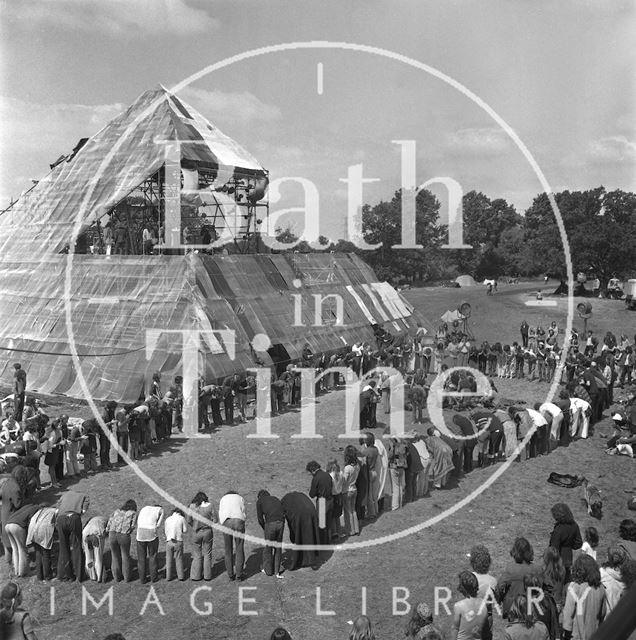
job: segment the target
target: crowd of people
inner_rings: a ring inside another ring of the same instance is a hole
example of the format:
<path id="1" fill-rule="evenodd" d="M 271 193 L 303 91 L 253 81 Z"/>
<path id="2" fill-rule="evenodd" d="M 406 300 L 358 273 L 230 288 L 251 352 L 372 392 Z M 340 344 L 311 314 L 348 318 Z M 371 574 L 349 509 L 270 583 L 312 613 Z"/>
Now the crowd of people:
<path id="1" fill-rule="evenodd" d="M 523 460 L 550 453 L 555 447 L 589 435 L 589 429 L 613 400 L 613 385 L 633 384 L 632 346 L 624 335 L 618 343 L 609 332 L 600 347 L 591 336 L 581 352 L 572 338 L 563 383 L 558 399 L 528 407 L 518 404 L 506 407 L 496 398 L 493 377 L 524 377 L 531 369 L 507 367 L 508 346 L 459 347 L 456 363 L 452 353 L 465 337 L 457 327 L 444 335 L 441 326 L 431 358 L 422 328 L 412 338 L 396 338 L 376 327 L 376 345 L 358 344 L 336 355 L 315 357 L 307 344 L 299 366 L 324 371 L 331 367 L 345 367 L 360 383 L 360 441 L 345 447 L 342 458 L 307 462 L 309 492 L 291 491 L 279 499 L 264 489 L 259 490 L 255 516 L 265 542 L 259 563 L 264 574 L 282 578 L 286 570 L 321 566 L 321 547 L 358 534 L 383 512 L 395 510 L 447 486 L 450 479 L 510 457 Z M 33 569 L 39 580 L 159 581 L 159 540 L 165 541 L 165 579 L 212 580 L 213 525 L 222 524 L 225 568 L 229 580 L 246 580 L 244 534 L 249 521 L 243 497 L 231 489 L 216 505 L 200 490 L 191 498 L 187 512 L 175 508 L 167 515 L 160 504 L 138 506 L 131 498 L 113 513 L 83 519 L 90 497 L 67 487 L 56 505 L 38 501 L 41 461 L 47 468 L 52 486 L 98 471 L 125 462 L 111 454 L 111 440 L 136 460 L 182 427 L 183 387 L 179 375 L 164 393 L 160 374 L 154 374 L 149 394 L 134 406 L 105 402 L 102 415 L 105 431 L 96 419 L 76 421 L 63 414 L 51 421 L 44 404 L 27 393 L 27 373 L 16 362 L 12 403 L 4 405 L 0 440 L 3 477 L 1 521 L 4 554 L 17 580 L 31 572 L 30 548 L 33 552 Z M 599 569 L 595 561 L 598 539 L 589 531 L 584 551 L 574 560 L 572 552 L 584 544 L 566 504 L 553 508 L 556 525 L 540 572 L 533 564 L 533 552 L 526 539 L 516 540 L 511 554 L 516 562 L 497 580 L 487 575 L 491 557 L 482 546 L 471 550 L 472 571 L 459 574 L 459 592 L 465 598 L 455 605 L 453 624 L 457 637 L 489 638 L 494 601 L 484 616 L 468 616 L 490 588 L 509 623 L 506 638 L 556 638 L 562 631 L 582 640 L 589 638 L 588 629 L 578 629 L 579 617 L 574 615 L 578 585 L 601 590 L 594 600 L 604 613 L 612 609 L 617 588 L 632 584 L 636 557 L 636 524 L 626 519 L 621 525 L 622 549 L 608 548 L 606 563 Z M 401 437 L 378 437 L 378 411 L 392 412 L 391 396 L 398 380 L 406 381 L 406 405 L 412 409 L 414 425 L 422 422 L 429 389 L 428 376 L 456 367 L 445 382 L 447 390 L 476 392 L 476 382 L 470 368 L 477 352 L 477 369 L 491 379 L 491 393 L 471 398 L 451 397 L 445 399 L 446 429 L 431 424 L 421 434 L 414 430 Z M 247 420 L 256 381 L 251 377 L 235 374 L 212 384 L 199 381 L 199 429 Z M 300 403 L 300 376 L 295 366 L 286 365 L 271 384 L 271 413 L 280 413 Z M 616 429 L 606 449 L 630 455 L 636 442 L 636 400 L 626 410 L 612 415 Z M 0 606 L 0 624 L 19 619 L 26 638 L 35 637 L 19 607 L 19 582 L 5 586 L 13 594 L 11 607 Z M 542 617 L 526 611 L 527 588 L 543 588 L 553 597 L 554 607 Z M 513 349 L 543 349 L 543 335 L 521 325 L 522 342 Z M 316 383 L 318 392 L 335 388 L 348 377 L 330 371 Z M 374 638 L 368 618 L 357 619 L 351 638 Z M 281 550 L 286 527 L 291 543 L 316 546 L 311 550 L 293 549 L 284 563 Z M 415 608 L 410 628 L 427 619 L 423 604 Z M 558 351 L 558 328 L 550 327 L 545 342 Z M 430 621 L 406 637 L 430 638 Z M 540 617 L 549 635 L 526 631 L 539 625 Z M 191 541 L 189 568 L 184 546 L 189 534 Z M 395 373 L 374 371 L 379 366 L 394 368 Z M 130 551 L 136 549 L 136 572 Z"/>
<path id="2" fill-rule="evenodd" d="M 492 640 L 494 616 L 502 616 L 506 621 L 503 640 L 589 640 L 603 621 L 636 587 L 636 522 L 627 518 L 619 524 L 619 542 L 602 548 L 597 529 L 588 526 L 582 534 L 567 504 L 558 502 L 551 509 L 554 525 L 539 560 L 535 563 L 535 551 L 526 537 L 515 538 L 510 550 L 511 560 L 498 577 L 489 573 L 492 562 L 490 551 L 482 544 L 474 545 L 468 554 L 470 566 L 462 569 L 457 576 L 457 599 L 452 607 L 451 638 L 455 640 Z M 149 578 L 157 581 L 158 529 L 162 523 L 163 511 L 159 505 L 148 505 L 139 510 L 131 499 L 107 519 L 91 518 L 82 531 L 80 514 L 87 506 L 86 497 L 71 491 L 59 504 L 56 527 L 62 544 L 71 546 L 67 553 L 60 554 L 65 580 L 81 574 L 79 542 L 81 536 L 86 554 L 86 569 L 92 580 L 104 579 L 103 551 L 106 534 L 110 541 L 114 580 L 130 580 L 130 538 L 135 530 L 140 577 L 143 583 Z M 217 511 L 202 492 L 196 494 L 190 507 L 191 513 L 203 516 L 200 521 L 175 510 L 165 519 L 166 545 L 166 578 L 184 580 L 182 536 L 188 523 L 223 520 L 225 527 L 244 532 L 245 514 L 242 498 L 231 492 L 222 497 Z M 3 638 L 37 639 L 29 613 L 23 608 L 20 584 L 15 579 L 6 583 L 0 592 L 0 630 Z M 403 634 L 410 640 L 446 640 L 447 636 L 434 619 L 433 608 L 421 601 L 413 606 Z M 195 532 L 191 580 L 211 580 L 212 529 L 200 528 Z M 277 539 L 282 540 L 282 527 L 269 527 L 288 514 L 285 503 L 261 491 L 257 508 L 267 535 L 268 528 Z M 224 534 L 226 563 L 230 580 L 237 579 L 242 556 L 242 548 L 231 534 Z M 43 508 L 32 515 L 41 524 L 28 527 L 28 536 L 36 535 L 36 554 L 45 536 L 51 537 L 54 518 L 43 517 Z M 354 620 L 348 640 L 377 640 L 370 619 L 363 615 Z M 281 626 L 270 635 L 270 640 L 292 640 L 292 635 Z M 262 555 L 264 571 L 272 576 L 270 552 L 266 546 Z M 122 640 L 122 634 L 111 634 L 103 640 Z M 312 486 L 321 484 L 323 479 L 314 475 Z M 13 521 L 9 524 L 11 532 L 21 525 Z M 70 507 L 79 511 L 62 512 Z"/>

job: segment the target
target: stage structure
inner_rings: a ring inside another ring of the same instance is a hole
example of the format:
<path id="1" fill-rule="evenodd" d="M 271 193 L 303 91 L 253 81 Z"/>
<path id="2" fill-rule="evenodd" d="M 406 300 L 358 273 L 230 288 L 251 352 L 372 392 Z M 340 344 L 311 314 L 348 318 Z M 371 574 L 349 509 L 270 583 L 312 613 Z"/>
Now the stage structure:
<path id="1" fill-rule="evenodd" d="M 314 354 L 334 353 L 364 340 L 374 344 L 374 324 L 398 335 L 415 329 L 419 315 L 388 283 L 378 281 L 371 268 L 355 255 L 322 253 L 259 253 L 258 234 L 267 228 L 267 172 L 248 152 L 176 96 L 162 87 L 145 93 L 122 114 L 53 164 L 50 172 L 0 216 L 0 379 L 12 385 L 13 362 L 21 362 L 28 375 L 29 390 L 79 397 L 83 394 L 71 353 L 70 331 L 85 382 L 94 399 L 135 402 L 158 370 L 169 381 L 182 371 L 183 331 L 197 331 L 199 368 L 208 383 L 257 366 L 276 367 L 301 360 L 307 342 Z M 170 144 L 180 140 L 181 243 L 186 246 L 176 250 L 161 242 L 170 197 L 176 197 L 165 174 L 169 171 L 163 141 Z M 187 245 L 206 245 L 220 234 L 229 239 L 225 249 L 191 250 Z M 224 341 L 228 331 L 234 336 L 233 350 Z"/>

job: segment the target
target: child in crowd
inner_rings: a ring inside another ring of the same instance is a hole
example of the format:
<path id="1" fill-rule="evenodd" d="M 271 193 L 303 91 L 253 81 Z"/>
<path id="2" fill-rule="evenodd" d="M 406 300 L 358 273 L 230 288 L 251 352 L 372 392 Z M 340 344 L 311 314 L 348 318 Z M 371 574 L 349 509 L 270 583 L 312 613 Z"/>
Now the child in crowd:
<path id="1" fill-rule="evenodd" d="M 599 536 L 598 532 L 596 528 L 592 526 L 585 528 L 584 535 L 584 540 L 583 544 L 581 548 L 581 552 L 591 556 L 595 561 L 597 558 L 596 550 L 599 543 Z"/>

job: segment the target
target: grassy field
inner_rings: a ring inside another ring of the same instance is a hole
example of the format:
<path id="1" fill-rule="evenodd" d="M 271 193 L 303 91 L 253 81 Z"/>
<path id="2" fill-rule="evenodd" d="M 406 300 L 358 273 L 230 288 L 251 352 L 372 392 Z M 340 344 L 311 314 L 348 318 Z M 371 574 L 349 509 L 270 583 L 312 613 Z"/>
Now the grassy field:
<path id="1" fill-rule="evenodd" d="M 367 612 L 376 626 L 378 640 L 402 638 L 406 617 L 392 614 L 392 588 L 407 588 L 411 605 L 422 599 L 432 604 L 434 586 L 445 586 L 455 591 L 458 572 L 468 566 L 466 554 L 476 542 L 488 546 L 493 557 L 492 573 L 497 576 L 509 559 L 508 551 L 515 536 L 526 535 L 540 556 L 547 544 L 552 525 L 549 509 L 554 502 L 567 501 L 581 527 L 593 524 L 599 529 L 602 549 L 617 539 L 618 522 L 629 514 L 625 503 L 636 488 L 633 459 L 604 455 L 604 437 L 612 426 L 607 417 L 595 427 L 593 437 L 534 460 L 514 464 L 489 488 L 450 516 L 407 537 L 377 545 L 342 549 L 326 555 L 320 570 L 302 569 L 277 580 L 259 573 L 259 547 L 247 543 L 247 580 L 240 584 L 228 581 L 224 572 L 222 538 L 216 533 L 214 579 L 209 583 L 158 582 L 154 587 L 158 605 L 150 603 L 140 615 L 149 591 L 148 585 L 86 582 L 83 586 L 97 601 L 112 587 L 114 604 L 113 617 L 103 607 L 97 612 L 88 601 L 86 616 L 82 610 L 82 586 L 55 584 L 55 607 L 52 613 L 50 584 L 40 584 L 34 577 L 24 579 L 24 600 L 38 624 L 38 637 L 48 640 L 99 638 L 117 630 L 130 640 L 187 639 L 266 640 L 279 623 L 289 629 L 294 639 L 335 640 L 347 638 L 349 621 L 361 612 L 362 589 L 366 587 Z M 304 468 L 312 458 L 324 463 L 333 456 L 342 461 L 343 440 L 336 439 L 344 424 L 344 392 L 340 391 L 318 398 L 316 424 L 322 440 L 292 440 L 291 435 L 299 432 L 299 414 L 289 413 L 273 419 L 272 429 L 281 437 L 275 440 L 246 439 L 254 424 L 224 427 L 206 439 L 186 440 L 175 437 L 139 463 L 139 468 L 178 500 L 187 501 L 200 489 L 216 501 L 231 487 L 245 496 L 248 512 L 247 533 L 260 534 L 255 513 L 256 493 L 263 486 L 278 497 L 291 490 L 308 490 L 310 479 Z M 420 289 L 407 292 L 407 297 L 436 327 L 438 316 L 465 300 L 473 307 L 472 329 L 478 340 L 510 342 L 518 339 L 518 327 L 524 316 L 531 325 L 555 320 L 565 326 L 566 299 L 558 299 L 556 307 L 525 307 L 536 285 L 503 286 L 494 297 L 486 297 L 483 289 Z M 500 466 L 476 470 L 460 481 L 396 512 L 385 513 L 374 523 L 364 528 L 356 544 L 396 533 L 438 515 L 478 489 Z M 157 502 L 157 496 L 128 466 L 80 480 L 72 487 L 91 496 L 90 515 L 108 515 L 127 498 L 134 498 L 140 505 Z M 580 491 L 558 488 L 545 481 L 552 470 L 585 475 L 602 489 L 605 514 L 600 522 L 590 519 L 585 510 Z M 594 315 L 589 324 L 594 331 L 634 332 L 636 314 L 625 311 L 622 302 L 594 301 Z M 512 381 L 499 383 L 502 397 L 532 402 L 546 398 L 547 384 Z M 51 398 L 53 416 L 63 409 L 73 415 L 87 415 L 84 404 Z M 198 615 L 191 606 L 191 597 L 202 612 L 210 601 L 210 615 Z M 52 502 L 58 497 L 50 488 L 40 495 L 43 501 Z M 258 615 L 241 615 L 239 589 L 243 587 L 244 611 L 255 611 Z M 448 631 L 451 619 L 442 612 L 438 623 Z M 317 587 L 322 611 L 333 611 L 335 615 L 317 615 Z M 7 567 L 3 561 L 0 578 L 7 578 Z M 203 583 L 208 590 L 192 594 Z M 496 621 L 497 632 L 504 626 Z"/>

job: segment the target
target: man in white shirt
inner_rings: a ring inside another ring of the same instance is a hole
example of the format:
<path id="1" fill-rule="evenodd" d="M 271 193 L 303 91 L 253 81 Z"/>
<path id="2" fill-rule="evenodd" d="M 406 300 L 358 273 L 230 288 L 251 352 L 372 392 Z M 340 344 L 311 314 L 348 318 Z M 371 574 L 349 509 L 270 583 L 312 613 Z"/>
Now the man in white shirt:
<path id="1" fill-rule="evenodd" d="M 187 531 L 185 518 L 181 509 L 175 508 L 170 516 L 166 518 L 164 525 L 166 540 L 166 580 L 171 581 L 174 577 L 176 564 L 176 576 L 181 581 L 185 580 L 185 572 L 183 550 L 183 534 Z"/>
<path id="2" fill-rule="evenodd" d="M 585 440 L 588 436 L 589 424 L 589 420 L 591 413 L 591 405 L 586 401 L 577 397 L 571 397 L 570 400 L 571 418 L 570 427 L 570 436 L 573 438 L 577 436 Z"/>
<path id="3" fill-rule="evenodd" d="M 561 433 L 561 427 L 564 417 L 563 410 L 555 404 L 550 402 L 546 402 L 538 406 L 539 411 L 551 425 L 550 428 L 550 439 L 549 443 L 550 447 L 550 451 L 556 448 L 560 439 Z"/>
<path id="4" fill-rule="evenodd" d="M 236 491 L 229 491 L 220 499 L 218 515 L 220 523 L 227 528 L 243 534 L 245 531 L 245 524 L 246 518 L 245 507 L 243 498 Z M 229 579 L 233 581 L 237 578 L 242 581 L 245 577 L 243 573 L 244 567 L 244 538 L 240 536 L 224 533 L 225 559 L 225 564 Z"/>
<path id="5" fill-rule="evenodd" d="M 536 427 L 535 436 L 531 439 L 535 441 L 534 448 L 531 440 L 529 452 L 534 453 L 530 457 L 547 453 L 548 444 L 548 422 L 542 413 L 533 409 L 529 408 L 525 410 L 532 421 L 534 427 Z"/>
<path id="6" fill-rule="evenodd" d="M 146 562 L 148 562 L 151 581 L 155 583 L 158 579 L 157 564 L 157 556 L 159 544 L 158 531 L 164 516 L 163 508 L 159 505 L 149 505 L 142 508 L 139 512 L 137 520 L 137 531 L 136 535 L 139 578 L 141 583 L 147 583 L 146 568 Z"/>

